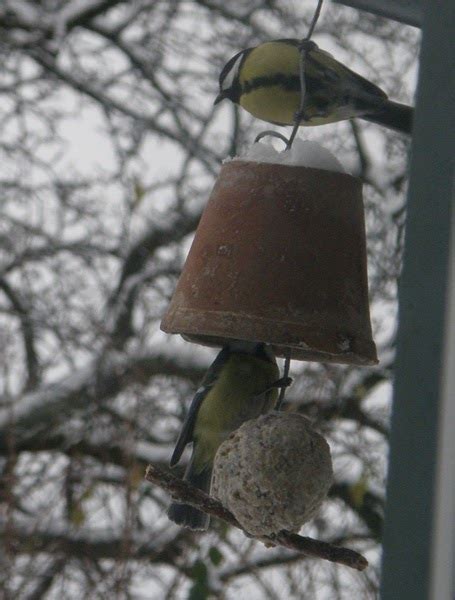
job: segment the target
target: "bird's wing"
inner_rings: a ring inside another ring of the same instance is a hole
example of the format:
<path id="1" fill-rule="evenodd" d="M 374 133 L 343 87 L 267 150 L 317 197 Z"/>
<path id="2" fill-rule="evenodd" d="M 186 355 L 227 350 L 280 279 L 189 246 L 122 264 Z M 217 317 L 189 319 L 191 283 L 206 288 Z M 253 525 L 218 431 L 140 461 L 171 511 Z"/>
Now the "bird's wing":
<path id="1" fill-rule="evenodd" d="M 230 351 L 226 346 L 218 355 L 207 372 L 192 400 L 191 405 L 185 420 L 170 461 L 170 466 L 173 467 L 178 463 L 187 444 L 192 441 L 193 433 L 196 420 L 199 409 L 203 401 L 216 382 L 220 372 L 228 359 Z"/>
<path id="2" fill-rule="evenodd" d="M 317 47 L 309 51 L 309 60 L 305 67 L 308 76 L 317 78 L 322 83 L 344 85 L 347 89 L 351 88 L 354 95 L 360 94 L 363 96 L 376 97 L 379 99 L 384 100 L 388 97 L 383 90 L 362 76 L 348 68 L 337 60 L 328 52 Z"/>

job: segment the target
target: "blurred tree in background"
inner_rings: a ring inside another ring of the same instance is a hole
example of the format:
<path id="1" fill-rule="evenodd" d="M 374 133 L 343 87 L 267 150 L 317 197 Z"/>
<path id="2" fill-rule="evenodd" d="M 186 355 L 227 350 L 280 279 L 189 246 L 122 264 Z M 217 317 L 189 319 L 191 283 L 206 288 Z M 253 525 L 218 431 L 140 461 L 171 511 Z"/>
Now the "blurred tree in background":
<path id="1" fill-rule="evenodd" d="M 175 285 L 196 226 L 222 159 L 249 143 L 266 127 L 230 105 L 213 108 L 220 68 L 236 51 L 269 38 L 305 36 L 316 2 L 273 0 L 132 0 L 4 0 L 0 5 L 0 212 L 0 530 L 0 597 L 18 599 L 91 598 L 202 599 L 206 598 L 301 599 L 374 598 L 377 594 L 396 310 L 396 287 L 401 258 L 408 140 L 367 123 L 345 123 L 303 131 L 303 135 L 328 146 L 352 173 L 362 176 L 367 217 L 370 288 L 374 331 L 381 359 L 377 369 L 310 363 L 294 363 L 295 384 L 287 394 L 287 408 L 309 416 L 331 444 L 336 481 L 320 515 L 303 529 L 304 534 L 355 548 L 366 555 L 372 565 L 362 573 L 279 549 L 269 549 L 216 522 L 205 536 L 177 528 L 165 516 L 168 497 L 142 479 L 147 462 L 166 465 L 190 399 L 215 352 L 161 334 L 158 325 Z M 386 90 L 393 99 L 411 102 L 419 40 L 417 30 L 326 2 L 314 39 L 321 46 Z"/>

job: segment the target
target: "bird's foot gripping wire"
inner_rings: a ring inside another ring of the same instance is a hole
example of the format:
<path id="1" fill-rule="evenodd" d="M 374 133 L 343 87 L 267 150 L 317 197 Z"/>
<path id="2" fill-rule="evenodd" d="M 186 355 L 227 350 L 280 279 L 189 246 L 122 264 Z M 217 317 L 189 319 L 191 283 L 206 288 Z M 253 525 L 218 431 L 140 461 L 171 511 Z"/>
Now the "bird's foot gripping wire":
<path id="1" fill-rule="evenodd" d="M 265 398 L 266 394 L 267 394 L 271 391 L 276 388 L 287 388 L 292 384 L 293 380 L 291 377 L 282 377 L 273 383 L 263 391 L 255 396 L 255 399 L 259 400 Z"/>
<path id="2" fill-rule="evenodd" d="M 275 388 L 284 388 L 288 387 L 292 384 L 293 380 L 292 378 L 287 376 L 288 377 L 283 377 L 279 379 L 272 384 L 270 389 Z"/>
<path id="3" fill-rule="evenodd" d="M 298 46 L 300 52 L 309 52 L 314 49 L 318 47 L 316 43 L 309 39 L 306 38 L 301 40 Z"/>
<path id="4" fill-rule="evenodd" d="M 304 108 L 302 108 L 294 113 L 293 119 L 295 127 L 299 127 L 301 123 L 305 121 L 306 116 L 306 112 Z"/>

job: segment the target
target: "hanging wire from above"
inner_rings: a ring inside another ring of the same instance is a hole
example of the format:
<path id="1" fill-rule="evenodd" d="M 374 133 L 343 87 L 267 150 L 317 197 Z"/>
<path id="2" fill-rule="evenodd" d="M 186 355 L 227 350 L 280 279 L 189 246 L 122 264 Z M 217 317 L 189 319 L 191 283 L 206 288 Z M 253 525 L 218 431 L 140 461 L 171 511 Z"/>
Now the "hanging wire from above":
<path id="1" fill-rule="evenodd" d="M 321 12 L 323 0 L 319 0 L 306 37 L 303 38 L 299 46 L 299 65 L 300 87 L 300 99 L 299 108 L 294 118 L 294 125 L 289 139 L 282 134 L 273 130 L 266 130 L 258 134 L 253 143 L 259 142 L 263 138 L 267 136 L 275 137 L 284 142 L 286 146 L 285 151 L 291 148 L 301 122 L 304 118 L 304 106 L 306 90 L 305 71 L 305 65 L 307 53 L 316 46 L 311 40 L 312 35 Z M 289 348 L 285 356 L 283 380 L 288 380 L 291 360 Z M 287 386 L 283 385 L 280 390 L 280 394 L 276 405 L 275 410 L 280 410 L 284 400 Z"/>
<path id="2" fill-rule="evenodd" d="M 291 148 L 301 122 L 304 118 L 304 106 L 306 91 L 305 68 L 307 55 L 316 45 L 310 40 L 321 12 L 323 0 L 318 0 L 317 6 L 314 14 L 306 37 L 302 39 L 299 45 L 299 65 L 300 87 L 300 97 L 299 108 L 295 115 L 293 129 L 288 140 L 283 134 L 270 130 L 262 131 L 254 140 L 255 143 L 264 137 L 271 136 L 281 139 L 286 145 L 285 150 L 289 150 Z"/>
<path id="3" fill-rule="evenodd" d="M 306 58 L 309 51 L 315 47 L 315 43 L 311 42 L 311 38 L 322 8 L 323 0 L 319 0 L 311 22 L 307 36 L 302 40 L 299 46 L 299 63 L 300 85 L 300 102 L 299 109 L 294 118 L 294 126 L 286 146 L 286 151 L 291 148 L 301 122 L 304 118 L 304 105 L 306 92 L 305 69 Z"/>
<path id="4" fill-rule="evenodd" d="M 319 18 L 320 14 L 322 8 L 323 0 L 318 0 L 318 4 L 315 11 L 312 21 L 310 25 L 308 33 L 305 39 L 306 41 L 310 40 L 317 22 Z"/>
<path id="5" fill-rule="evenodd" d="M 289 374 L 291 359 L 291 352 L 289 348 L 286 350 L 283 376 L 282 380 L 289 380 Z M 280 410 L 285 396 L 287 386 L 281 386 L 279 397 L 275 406 L 275 410 Z"/>
<path id="6" fill-rule="evenodd" d="M 288 139 L 280 133 L 271 130 L 267 130 L 259 134 L 255 139 L 255 143 L 264 137 L 271 136 L 281 139 L 286 145 L 285 150 L 289 150 L 292 146 L 294 140 L 296 136 L 300 123 L 304 117 L 304 104 L 306 91 L 305 70 L 306 55 L 315 45 L 311 42 L 311 38 L 322 8 L 323 0 L 319 0 L 306 37 L 301 42 L 299 49 L 300 100 L 299 109 L 295 116 L 293 129 L 291 135 Z M 289 349 L 285 358 L 283 378 L 288 378 L 289 374 L 291 359 Z M 280 394 L 275 409 L 280 410 L 284 400 L 287 387 L 283 386 L 280 390 Z"/>

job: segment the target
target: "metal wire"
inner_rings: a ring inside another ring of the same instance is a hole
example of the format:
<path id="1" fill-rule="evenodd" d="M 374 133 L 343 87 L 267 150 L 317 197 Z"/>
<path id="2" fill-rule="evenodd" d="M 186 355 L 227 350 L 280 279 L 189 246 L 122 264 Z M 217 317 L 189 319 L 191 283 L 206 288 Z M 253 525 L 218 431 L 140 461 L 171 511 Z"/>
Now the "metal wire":
<path id="1" fill-rule="evenodd" d="M 295 116 L 294 125 L 290 136 L 288 140 L 283 134 L 270 130 L 263 131 L 257 135 L 254 141 L 255 143 L 267 136 L 272 136 L 281 139 L 286 145 L 285 150 L 289 150 L 296 136 L 300 123 L 304 117 L 304 104 L 306 91 L 305 70 L 305 64 L 307 53 L 316 45 L 310 40 L 319 17 L 322 8 L 323 0 L 319 0 L 306 37 L 301 42 L 299 46 L 299 53 L 300 98 L 299 109 Z M 290 364 L 291 360 L 290 355 L 290 349 L 286 349 L 283 379 L 287 379 L 289 375 Z M 286 386 L 281 386 L 280 393 L 275 409 L 279 411 L 284 399 L 286 391 Z"/>
<path id="2" fill-rule="evenodd" d="M 288 347 L 285 354 L 285 359 L 283 376 L 283 380 L 288 378 L 289 374 L 291 358 L 291 351 Z M 274 410 L 280 410 L 282 404 L 284 400 L 286 391 L 286 387 L 284 386 L 280 388 L 280 393 Z"/>
<path id="3" fill-rule="evenodd" d="M 316 10 L 314 14 L 312 22 L 311 22 L 309 30 L 305 40 L 309 41 L 312 35 L 316 24 L 319 18 L 320 14 L 322 8 L 323 0 L 319 0 L 318 3 Z"/>
<path id="4" fill-rule="evenodd" d="M 310 41 L 312 35 L 316 24 L 319 18 L 323 2 L 323 0 L 318 0 L 318 4 L 315 11 L 307 36 L 301 41 L 299 48 L 300 53 L 299 58 L 300 93 L 300 100 L 299 109 L 295 116 L 293 129 L 290 137 L 287 143 L 286 150 L 291 148 L 301 122 L 304 118 L 304 104 L 306 91 L 305 70 L 305 65 L 307 54 L 314 47 L 314 43 Z"/>
<path id="5" fill-rule="evenodd" d="M 257 135 L 254 141 L 254 144 L 258 142 L 263 138 L 267 136 L 277 137 L 287 145 L 288 143 L 288 138 L 282 134 L 273 130 L 265 130 Z"/>

